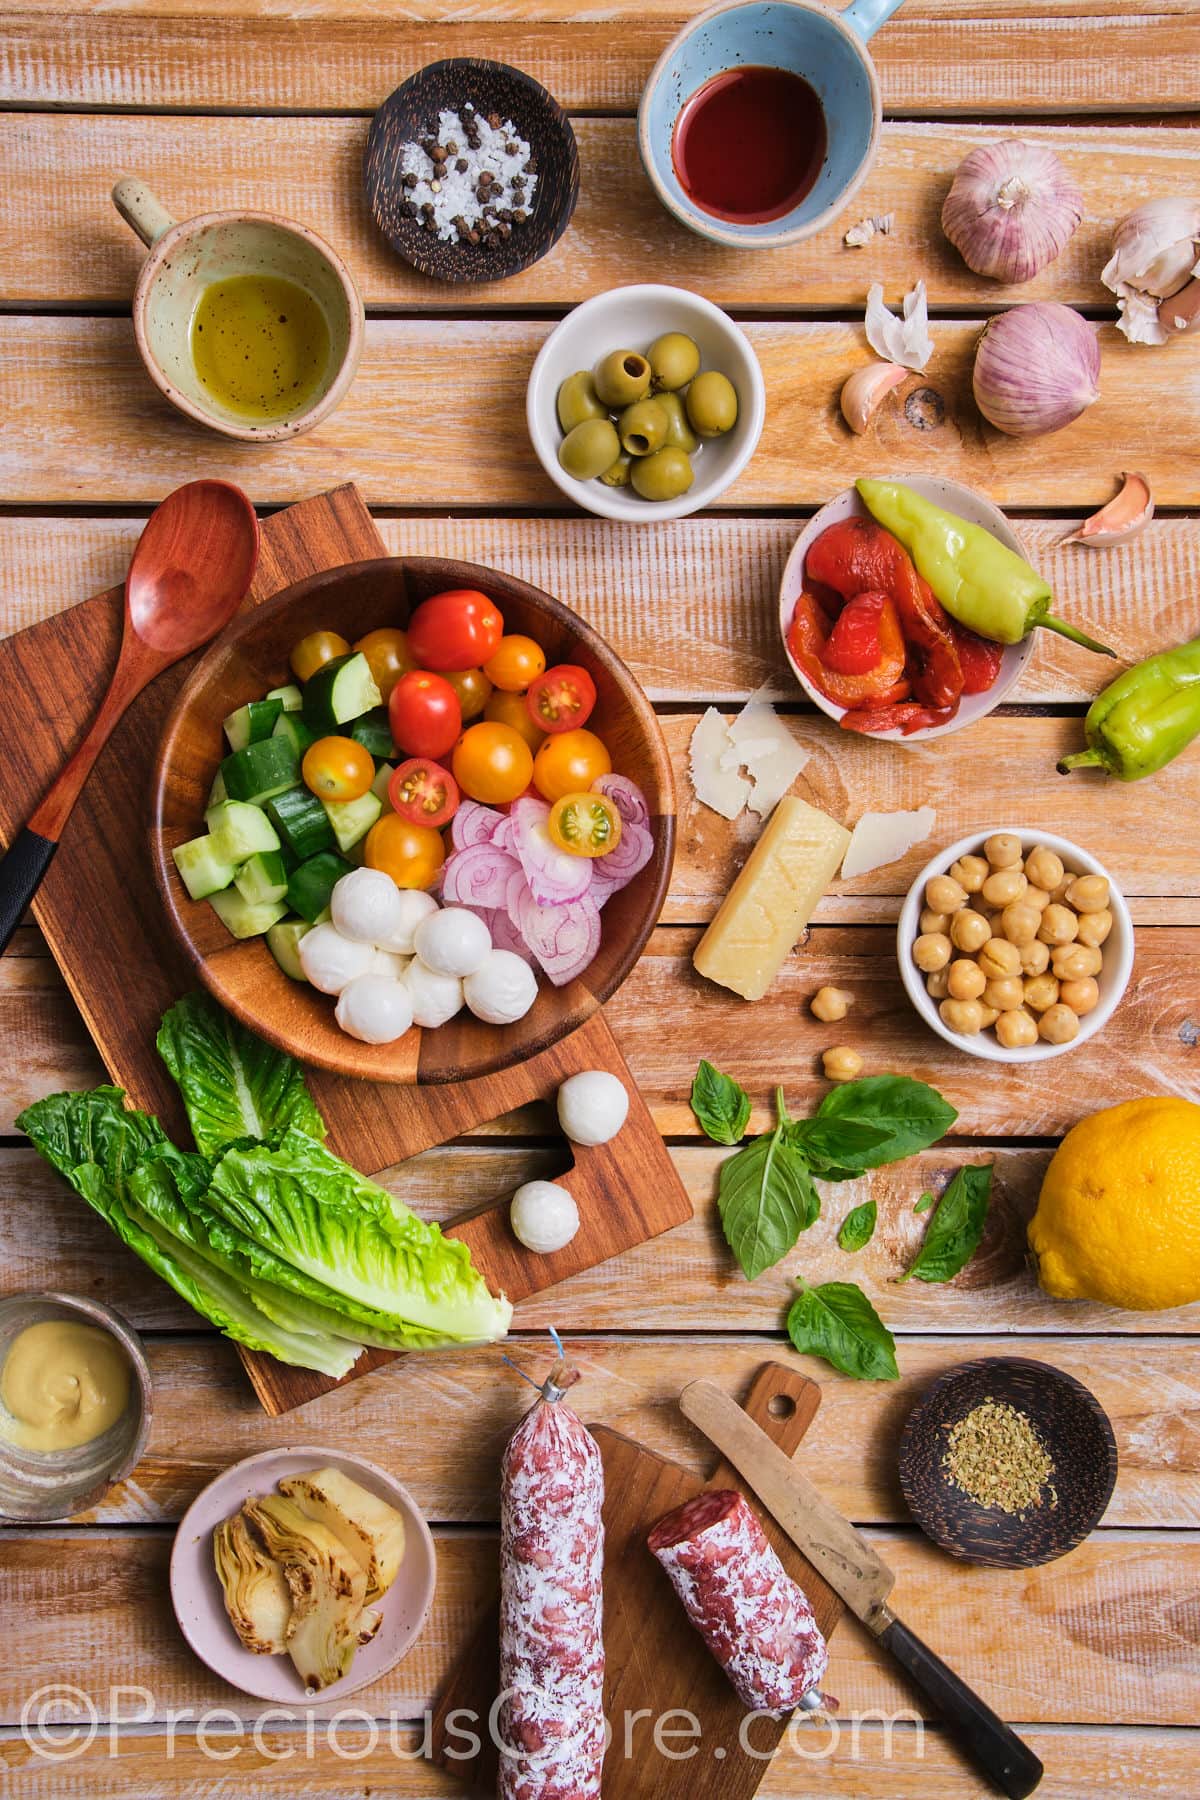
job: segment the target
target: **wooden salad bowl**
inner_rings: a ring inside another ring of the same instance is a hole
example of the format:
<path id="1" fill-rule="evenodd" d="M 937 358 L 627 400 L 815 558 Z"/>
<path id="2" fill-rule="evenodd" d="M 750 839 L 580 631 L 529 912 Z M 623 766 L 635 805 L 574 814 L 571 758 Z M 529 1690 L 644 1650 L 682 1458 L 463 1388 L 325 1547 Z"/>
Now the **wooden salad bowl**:
<path id="1" fill-rule="evenodd" d="M 551 596 L 509 575 L 470 563 L 442 558 L 398 557 L 352 563 L 315 574 L 240 617 L 201 659 L 176 698 L 161 738 L 154 773 L 151 836 L 152 863 L 171 927 L 206 989 L 245 1025 L 303 1062 L 360 1079 L 404 1084 L 460 1082 L 496 1073 L 530 1059 L 584 1023 L 630 973 L 658 918 L 668 886 L 674 849 L 675 802 L 668 754 L 655 713 L 628 668 L 587 624 Z M 287 657 L 294 643 L 314 629 L 334 628 L 352 643 L 381 625 L 404 628 L 415 605 L 436 592 L 463 587 L 480 588 L 500 606 L 507 630 L 536 637 L 551 664 L 568 661 L 585 667 L 597 685 L 597 704 L 590 724 L 608 745 L 616 771 L 635 780 L 647 795 L 654 855 L 629 885 L 613 895 L 603 909 L 601 948 L 585 973 L 560 990 L 540 975 L 538 999 L 523 1020 L 507 1026 L 485 1025 L 466 1012 L 434 1031 L 413 1028 L 390 1046 L 365 1045 L 343 1033 L 335 1023 L 333 999 L 283 974 L 262 939 L 234 940 L 208 903 L 190 899 L 174 867 L 172 849 L 202 832 L 206 798 L 225 750 L 221 721 L 236 708 L 291 679 Z"/>

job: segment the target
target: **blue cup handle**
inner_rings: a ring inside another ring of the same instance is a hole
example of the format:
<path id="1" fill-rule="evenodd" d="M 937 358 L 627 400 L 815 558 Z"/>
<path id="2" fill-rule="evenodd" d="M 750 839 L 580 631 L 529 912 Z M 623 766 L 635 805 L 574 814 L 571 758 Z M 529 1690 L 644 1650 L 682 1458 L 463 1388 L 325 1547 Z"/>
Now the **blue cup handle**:
<path id="1" fill-rule="evenodd" d="M 870 39 L 900 6 L 903 0 L 853 0 L 851 4 L 841 12 L 840 17 L 864 42 Z"/>

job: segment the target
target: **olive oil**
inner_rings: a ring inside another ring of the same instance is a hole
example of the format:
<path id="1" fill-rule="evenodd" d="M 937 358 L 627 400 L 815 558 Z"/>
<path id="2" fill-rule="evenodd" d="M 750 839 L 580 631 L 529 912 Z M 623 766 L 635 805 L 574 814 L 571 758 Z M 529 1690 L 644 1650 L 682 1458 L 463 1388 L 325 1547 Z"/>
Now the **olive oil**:
<path id="1" fill-rule="evenodd" d="M 193 313 L 190 335 L 191 354 L 199 381 L 213 400 L 230 412 L 256 422 L 271 422 L 288 416 L 304 406 L 319 389 L 326 372 L 330 350 L 330 332 L 321 306 L 303 287 L 283 277 L 246 274 L 215 281 L 204 289 Z"/>

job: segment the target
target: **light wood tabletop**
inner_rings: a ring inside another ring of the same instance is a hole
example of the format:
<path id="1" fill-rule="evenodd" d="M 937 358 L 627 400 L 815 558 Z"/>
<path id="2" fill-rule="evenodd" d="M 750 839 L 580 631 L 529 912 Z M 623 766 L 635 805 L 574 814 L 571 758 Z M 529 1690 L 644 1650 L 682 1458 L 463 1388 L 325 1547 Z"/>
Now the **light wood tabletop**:
<path id="1" fill-rule="evenodd" d="M 1200 1307 L 1144 1314 L 1050 1300 L 1026 1266 L 1024 1230 L 1057 1137 L 1096 1106 L 1155 1092 L 1200 1097 L 1200 746 L 1138 787 L 1053 773 L 1112 666 L 1044 635 L 1013 702 L 964 734 L 913 751 L 839 733 L 800 699 L 777 642 L 777 580 L 802 520 L 859 472 L 940 472 L 978 487 L 1007 509 L 1065 613 L 1135 660 L 1200 631 L 1200 341 L 1134 348 L 1118 335 L 1100 273 L 1117 219 L 1146 197 L 1200 192 L 1200 0 L 909 0 L 873 41 L 887 115 L 878 162 L 842 220 L 814 240 L 756 257 L 718 249 L 678 227 L 656 202 L 638 162 L 633 112 L 652 61 L 693 7 L 674 0 L 211 0 L 200 18 L 191 0 L 30 0 L 0 20 L 0 626 L 11 633 L 118 581 L 149 508 L 175 485 L 205 474 L 236 480 L 263 510 L 354 480 L 392 551 L 478 559 L 535 582 L 580 611 L 622 654 L 661 711 L 680 808 L 675 874 L 658 930 L 607 1014 L 695 1204 L 694 1222 L 520 1306 L 513 1355 L 532 1369 L 553 1323 L 583 1369 L 580 1410 L 699 1471 L 714 1460 L 674 1406 L 682 1385 L 701 1374 L 740 1395 L 764 1356 L 788 1356 L 823 1385 L 823 1404 L 799 1454 L 803 1468 L 894 1565 L 905 1618 L 1024 1735 L 1046 1764 L 1046 1800 L 1200 1794 Z M 495 1354 L 412 1358 L 274 1421 L 260 1411 L 234 1351 L 116 1242 L 17 1135 L 14 1116 L 34 1098 L 105 1075 L 37 928 L 27 925 L 0 966 L 0 1292 L 49 1287 L 108 1300 L 147 1336 L 156 1410 L 144 1460 L 94 1513 L 66 1525 L 0 1531 L 0 1787 L 20 1798 L 457 1796 L 460 1784 L 419 1759 L 420 1724 L 486 1600 L 494 1574 L 499 1452 L 528 1395 Z M 441 1574 L 431 1621 L 411 1654 L 330 1731 L 269 1717 L 194 1660 L 171 1617 L 165 1577 L 175 1523 L 203 1484 L 239 1456 L 295 1441 L 357 1451 L 395 1471 L 435 1526 Z M 142 371 L 128 313 L 142 250 L 108 201 L 113 181 L 140 175 L 178 218 L 224 205 L 273 209 L 314 227 L 344 255 L 367 303 L 366 351 L 350 396 L 315 433 L 268 448 L 235 447 L 174 414 Z M 523 392 L 535 351 L 567 307 L 638 279 L 692 286 L 743 319 L 767 380 L 767 423 L 757 455 L 714 512 L 673 524 L 630 526 L 576 515 L 538 467 L 524 427 Z M 903 893 L 938 843 L 1012 822 L 1068 835 L 1104 862 L 1128 894 L 1138 937 L 1126 1000 L 1097 1040 L 1042 1067 L 993 1067 L 956 1052 L 921 1026 L 898 983 L 893 931 Z M 542 79 L 575 120 L 583 183 L 573 226 L 543 261 L 503 284 L 442 288 L 395 259 L 369 221 L 359 175 L 370 114 L 398 82 L 429 59 L 494 55 Z M 895 1447 L 907 1411 L 938 1374 L 969 1357 L 1015 1351 L 1085 1381 L 1112 1419 L 1121 1469 L 1103 1526 L 1067 1557 L 1030 1572 L 954 1563 L 912 1525 L 900 1496 Z M 934 836 L 898 862 L 832 889 L 768 997 L 750 1008 L 693 974 L 690 955 L 757 831 L 699 807 L 686 772 L 688 736 L 705 705 L 731 709 L 766 682 L 810 757 L 795 791 L 849 825 L 866 809 L 936 808 Z M 701 1056 L 743 1082 L 762 1128 L 777 1083 L 798 1115 L 818 1103 L 831 1029 L 849 1037 L 869 1066 L 930 1080 L 959 1108 L 958 1137 L 921 1157 L 827 1192 L 823 1215 L 780 1266 L 748 1284 L 725 1249 L 715 1214 L 720 1150 L 699 1137 L 687 1095 Z M 841 1699 L 838 1732 L 776 1756 L 762 1796 L 961 1800 L 987 1791 L 866 1634 L 848 1617 L 833 1639 L 827 1687 Z M 1059 260 L 1018 293 L 975 278 L 941 236 L 938 213 L 953 169 L 973 144 L 1016 133 L 1056 148 L 1084 191 L 1085 221 Z M 1102 397 L 1074 426 L 1033 443 L 984 427 L 970 396 L 970 361 L 981 318 L 1004 303 L 1032 298 L 1066 300 L 1100 322 Z M 895 302 L 919 275 L 928 283 L 935 353 L 922 380 L 937 402 L 886 408 L 868 440 L 851 437 L 836 406 L 842 380 L 870 357 L 860 320 L 871 279 Z M 385 1183 L 426 1216 L 442 1217 L 550 1167 L 549 1117 L 526 1111 L 387 1173 Z M 898 1339 L 899 1383 L 857 1383 L 787 1348 L 783 1314 L 797 1277 L 859 1280 Z M 925 1228 L 911 1208 L 930 1178 L 995 1157 L 995 1198 L 981 1251 L 948 1286 L 895 1285 Z M 1101 553 L 1060 542 L 1127 469 L 1146 471 L 1160 511 L 1143 536 Z M 28 1727 L 48 1686 L 65 1683 L 94 1725 L 65 1756 Z M 851 1262 L 835 1243 L 838 1223 L 869 1194 L 880 1206 L 877 1235 Z M 847 1028 L 819 1025 L 806 1002 L 827 981 L 855 995 Z M 865 250 L 842 246 L 849 224 L 890 211 L 894 227 Z"/>

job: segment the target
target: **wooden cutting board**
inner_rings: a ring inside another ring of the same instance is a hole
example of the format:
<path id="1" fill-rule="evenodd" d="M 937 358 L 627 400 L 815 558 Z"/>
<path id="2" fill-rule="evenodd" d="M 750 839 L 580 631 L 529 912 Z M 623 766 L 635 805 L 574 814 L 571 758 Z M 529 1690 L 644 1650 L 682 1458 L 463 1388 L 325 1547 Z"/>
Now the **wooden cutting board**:
<path id="1" fill-rule="evenodd" d="M 307 1079 L 337 1153 L 369 1175 L 537 1099 L 551 1099 L 562 1080 L 580 1069 L 605 1068 L 618 1075 L 632 1098 L 628 1122 L 612 1145 L 586 1149 L 563 1142 L 562 1173 L 579 1204 L 582 1226 L 569 1247 L 554 1256 L 534 1257 L 513 1240 L 507 1224 L 507 1195 L 491 1197 L 445 1229 L 465 1241 L 487 1282 L 515 1303 L 691 1218 L 691 1203 L 599 1009 L 580 1029 L 527 1063 L 476 1081 L 427 1088 L 368 1083 L 310 1069 Z M 134 702 L 112 735 L 69 822 L 32 910 L 111 1076 L 136 1106 L 158 1115 L 176 1141 L 189 1141 L 180 1096 L 154 1048 L 162 1014 L 196 982 L 172 936 L 155 887 L 147 842 L 152 771 L 159 738 L 175 695 L 197 658 L 166 671 Z M 119 648 L 124 595 L 117 587 L 0 641 L 0 691 L 4 691 L 9 777 L 0 787 L 0 833 L 8 844 L 79 740 L 104 691 Z M 322 569 L 385 555 L 387 551 L 356 489 L 348 485 L 290 507 L 263 522 L 261 557 L 246 605 L 254 605 Z M 338 1385 L 324 1376 L 244 1351 L 242 1357 L 264 1409 L 277 1415 Z M 346 1381 L 394 1359 L 390 1351 L 365 1351 Z"/>
<path id="2" fill-rule="evenodd" d="M 752 1800 L 789 1723 L 760 1716 L 746 1732 L 752 1754 L 743 1748 L 739 1737 L 745 1714 L 721 1670 L 688 1620 L 670 1584 L 646 1546 L 647 1533 L 664 1514 L 704 1489 L 735 1488 L 747 1495 L 789 1573 L 802 1587 L 827 1640 L 845 1611 L 843 1603 L 764 1510 L 736 1471 L 723 1460 L 706 1481 L 601 1424 L 589 1428 L 600 1446 L 605 1474 L 604 1634 L 606 1658 L 604 1707 L 611 1734 L 603 1770 L 603 1800 Z M 498 1754 L 484 1727 L 473 1727 L 485 1742 L 477 1757 L 462 1757 L 470 1718 L 485 1722 L 498 1689 L 498 1607 L 493 1603 L 441 1695 L 433 1719 L 432 1758 L 479 1793 L 495 1794 Z M 789 1455 L 794 1453 L 820 1406 L 820 1386 L 783 1363 L 772 1361 L 760 1367 L 743 1402 L 744 1411 Z M 698 1721 L 700 1736 L 671 1737 L 671 1731 L 691 1731 L 687 1718 L 666 1718 L 672 1711 L 691 1715 Z M 660 1719 L 667 1756 L 655 1747 L 654 1729 Z M 697 1754 L 680 1760 L 694 1742 Z"/>

